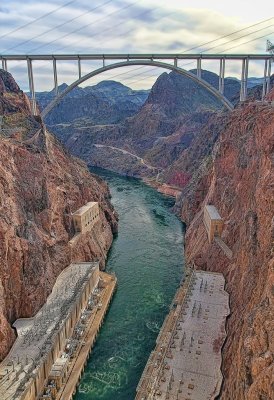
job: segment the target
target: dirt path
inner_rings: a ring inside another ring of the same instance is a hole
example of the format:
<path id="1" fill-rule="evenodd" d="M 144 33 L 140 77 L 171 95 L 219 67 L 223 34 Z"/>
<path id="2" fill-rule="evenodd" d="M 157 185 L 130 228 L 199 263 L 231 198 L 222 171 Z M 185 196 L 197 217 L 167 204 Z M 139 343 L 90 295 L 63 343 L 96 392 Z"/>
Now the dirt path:
<path id="1" fill-rule="evenodd" d="M 157 171 L 160 169 L 158 168 L 153 166 L 147 163 L 146 163 L 144 159 L 126 150 L 116 147 L 107 145 L 99 144 L 94 144 L 95 147 L 100 148 L 110 148 L 110 149 L 118 151 L 124 154 L 129 155 L 137 159 L 138 160 L 149 169 L 151 169 Z"/>

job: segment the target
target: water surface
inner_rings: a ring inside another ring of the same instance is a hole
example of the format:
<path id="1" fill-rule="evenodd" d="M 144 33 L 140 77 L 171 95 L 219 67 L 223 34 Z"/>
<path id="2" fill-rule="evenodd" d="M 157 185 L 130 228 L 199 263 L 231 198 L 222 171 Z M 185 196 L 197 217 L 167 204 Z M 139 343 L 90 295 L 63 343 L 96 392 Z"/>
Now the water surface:
<path id="1" fill-rule="evenodd" d="M 76 395 L 76 400 L 133 400 L 135 396 L 135 390 L 147 360 L 155 345 L 155 341 L 158 333 L 179 283 L 183 268 L 183 230 L 181 222 L 171 212 L 173 200 L 162 195 L 138 180 L 124 177 L 97 168 L 92 170 L 108 181 L 112 196 L 112 202 L 119 214 L 119 233 L 113 244 L 107 263 L 107 271 L 115 273 L 118 279 L 118 287 L 90 358 Z"/>

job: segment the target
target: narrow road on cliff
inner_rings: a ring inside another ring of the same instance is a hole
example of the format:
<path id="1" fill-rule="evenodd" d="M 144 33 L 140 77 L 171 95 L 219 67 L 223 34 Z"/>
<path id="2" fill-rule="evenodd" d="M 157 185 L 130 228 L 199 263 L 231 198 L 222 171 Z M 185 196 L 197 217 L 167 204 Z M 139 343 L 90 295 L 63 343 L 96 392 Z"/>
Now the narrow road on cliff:
<path id="1" fill-rule="evenodd" d="M 161 169 L 157 167 L 154 167 L 146 162 L 144 159 L 126 150 L 116 147 L 107 145 L 99 144 L 93 144 L 95 147 L 100 148 L 110 148 L 110 149 L 118 151 L 122 153 L 133 157 L 137 159 L 138 160 L 149 169 L 150 169 L 157 171 Z"/>

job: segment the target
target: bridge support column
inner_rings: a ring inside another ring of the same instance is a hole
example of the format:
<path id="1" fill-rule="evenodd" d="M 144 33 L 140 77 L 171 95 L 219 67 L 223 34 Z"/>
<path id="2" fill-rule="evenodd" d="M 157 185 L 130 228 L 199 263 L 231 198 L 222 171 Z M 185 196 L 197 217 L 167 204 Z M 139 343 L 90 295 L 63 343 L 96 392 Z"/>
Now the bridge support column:
<path id="1" fill-rule="evenodd" d="M 54 57 L 53 60 L 53 66 L 54 82 L 54 86 L 55 94 L 57 97 L 58 93 L 58 82 L 57 67 L 56 59 Z"/>
<path id="2" fill-rule="evenodd" d="M 33 76 L 32 61 L 29 57 L 27 60 L 28 74 L 29 84 L 29 88 L 31 96 L 31 106 L 32 114 L 35 115 L 36 115 L 36 103 L 35 96 L 34 81 Z"/>
<path id="3" fill-rule="evenodd" d="M 248 71 L 248 64 L 249 60 L 245 58 L 242 61 L 242 66 L 241 83 L 240 100 L 241 101 L 245 101 L 247 96 L 247 89 Z"/>
<path id="4" fill-rule="evenodd" d="M 226 59 L 222 58 L 220 60 L 220 64 L 219 81 L 219 91 L 223 96 L 224 92 L 224 84 L 225 68 L 225 60 Z"/>
<path id="5" fill-rule="evenodd" d="M 244 90 L 244 95 L 246 100 L 247 96 L 248 93 L 247 92 L 248 76 L 249 64 L 249 60 L 247 59 L 246 58 L 245 74 Z"/>
<path id="6" fill-rule="evenodd" d="M 177 69 L 178 63 L 178 59 L 176 58 L 174 58 L 174 65 Z"/>
<path id="7" fill-rule="evenodd" d="M 81 60 L 79 56 L 78 59 L 78 70 L 79 80 L 82 76 L 81 67 Z"/>
<path id="8" fill-rule="evenodd" d="M 266 94 L 268 94 L 270 90 L 270 86 L 271 70 L 271 64 L 272 60 L 270 59 L 269 58 L 268 63 L 267 79 L 266 86 Z"/>
<path id="9" fill-rule="evenodd" d="M 197 76 L 200 80 L 201 78 L 201 58 L 198 58 L 197 61 Z"/>
<path id="10" fill-rule="evenodd" d="M 263 101 L 266 94 L 267 77 L 268 61 L 268 60 L 265 60 L 264 72 L 263 81 L 262 95 L 262 99 Z"/>
<path id="11" fill-rule="evenodd" d="M 6 59 L 2 59 L 2 69 L 6 71 L 7 71 L 7 60 Z"/>

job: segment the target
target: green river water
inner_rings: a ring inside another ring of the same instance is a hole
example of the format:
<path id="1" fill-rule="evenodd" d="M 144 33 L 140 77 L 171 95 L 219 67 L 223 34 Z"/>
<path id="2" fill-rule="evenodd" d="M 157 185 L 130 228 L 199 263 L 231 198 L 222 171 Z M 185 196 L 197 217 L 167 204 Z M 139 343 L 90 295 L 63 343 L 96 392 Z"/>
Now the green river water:
<path id="1" fill-rule="evenodd" d="M 118 279 L 118 287 L 79 386 L 75 399 L 80 400 L 133 400 L 135 396 L 135 390 L 150 353 L 154 348 L 157 335 L 179 284 L 183 269 L 183 229 L 182 224 L 170 210 L 173 204 L 173 200 L 162 195 L 138 180 L 124 177 L 99 169 L 91 169 L 104 178 L 109 184 L 112 196 L 112 202 L 119 214 L 119 234 L 115 239 L 108 258 L 107 271 L 114 271 Z"/>

